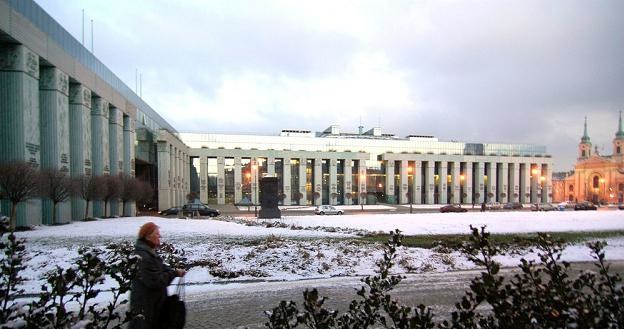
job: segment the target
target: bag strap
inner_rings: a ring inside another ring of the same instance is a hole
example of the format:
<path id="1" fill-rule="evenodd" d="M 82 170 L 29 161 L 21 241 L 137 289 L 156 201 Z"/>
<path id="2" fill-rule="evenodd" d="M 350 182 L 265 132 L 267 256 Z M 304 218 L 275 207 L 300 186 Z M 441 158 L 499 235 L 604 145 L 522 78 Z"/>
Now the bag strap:
<path id="1" fill-rule="evenodd" d="M 176 290 L 174 294 L 174 295 L 178 295 L 180 300 L 184 300 L 185 294 L 185 277 L 179 277 L 176 286 Z"/>

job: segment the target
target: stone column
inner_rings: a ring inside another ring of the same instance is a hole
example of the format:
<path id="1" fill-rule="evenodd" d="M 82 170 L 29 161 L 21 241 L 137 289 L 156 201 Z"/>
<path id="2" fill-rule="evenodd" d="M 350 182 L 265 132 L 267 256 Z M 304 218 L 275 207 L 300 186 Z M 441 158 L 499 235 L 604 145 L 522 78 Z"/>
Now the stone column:
<path id="1" fill-rule="evenodd" d="M 352 196 L 353 195 L 352 190 L 352 160 L 350 159 L 345 159 L 344 162 L 344 170 L 343 168 L 344 176 L 344 186 L 343 190 L 345 195 L 350 192 Z M 352 205 L 354 200 L 346 198 L 346 196 L 343 196 L 344 201 L 345 205 Z"/>
<path id="2" fill-rule="evenodd" d="M 297 188 L 295 187 L 291 187 L 291 165 L 290 158 L 284 157 L 282 161 L 283 165 L 283 172 L 282 176 L 283 182 L 283 188 L 284 198 L 282 204 L 285 205 L 291 205 L 291 188 Z"/>
<path id="3" fill-rule="evenodd" d="M 475 185 L 477 190 L 475 192 L 475 203 L 481 204 L 483 202 L 484 198 L 484 163 L 478 162 L 476 162 L 475 165 L 476 166 Z M 477 198 L 476 195 L 478 192 L 479 196 Z"/>
<path id="4" fill-rule="evenodd" d="M 509 184 L 508 179 L 509 175 L 508 170 L 508 164 L 506 163 L 502 163 L 499 169 L 500 178 L 499 179 L 501 186 L 499 190 L 499 194 L 501 195 L 501 203 L 507 203 L 510 198 L 509 191 Z M 503 197 L 502 194 L 503 194 L 505 195 Z"/>
<path id="5" fill-rule="evenodd" d="M 396 199 L 394 186 L 395 180 L 395 160 L 388 160 L 386 163 L 386 175 L 385 184 L 386 202 L 391 203 L 396 203 Z"/>
<path id="6" fill-rule="evenodd" d="M 366 194 L 367 192 L 367 169 L 365 160 L 361 160 L 360 159 L 358 168 L 359 172 L 358 174 L 359 176 L 358 196 L 360 204 L 366 204 L 367 202 L 367 198 L 363 198 L 361 197 L 362 193 Z"/>
<path id="7" fill-rule="evenodd" d="M 332 205 L 336 205 L 337 203 L 337 198 L 332 196 L 337 195 L 337 160 L 335 159 L 330 159 L 329 174 L 329 182 L 330 204 Z"/>
<path id="8" fill-rule="evenodd" d="M 29 49 L 21 45 L 4 43 L 0 45 L 0 151 L 0 162 L 22 161 L 30 163 L 36 167 L 40 167 L 40 142 L 39 119 L 40 112 L 39 93 L 39 57 Z M 34 199 L 27 202 L 20 203 L 17 208 L 16 221 L 16 226 L 37 225 L 41 223 L 41 199 Z M 12 204 L 5 200 L 0 200 L 0 211 L 5 214 L 10 214 Z"/>
<path id="9" fill-rule="evenodd" d="M 91 97 L 91 91 L 80 84 L 70 84 L 69 93 L 69 127 L 70 149 L 70 171 L 72 177 L 79 177 L 85 175 L 91 175 Z M 82 198 L 77 197 L 73 197 L 71 201 L 72 220 L 80 220 L 84 218 L 86 203 Z"/>
<path id="10" fill-rule="evenodd" d="M 302 198 L 300 200 L 300 205 L 307 205 L 307 195 L 306 190 L 307 178 L 306 173 L 307 163 L 307 159 L 305 158 L 300 158 L 299 175 L 299 191 L 302 195 Z"/>
<path id="11" fill-rule="evenodd" d="M 110 174 L 109 143 L 109 103 L 102 98 L 96 96 L 92 98 L 91 121 L 91 126 L 92 138 L 91 142 L 92 158 L 92 176 L 100 176 Z M 104 216 L 104 202 L 99 200 L 92 201 L 93 216 L 98 217 Z"/>
<path id="12" fill-rule="evenodd" d="M 439 199 L 439 203 L 442 204 L 446 204 L 447 202 L 447 192 L 448 176 L 447 178 L 448 167 L 447 162 L 443 161 L 441 161 L 439 167 L 439 179 L 438 183 Z"/>
<path id="13" fill-rule="evenodd" d="M 531 187 L 531 192 L 530 203 L 538 203 L 538 190 L 539 178 L 541 174 L 540 168 L 538 164 L 533 164 L 532 162 L 531 167 L 531 177 L 530 181 Z M 537 171 L 536 175 L 533 172 L 535 168 Z"/>
<path id="14" fill-rule="evenodd" d="M 267 175 L 270 176 L 275 176 L 275 158 L 273 157 L 267 157 Z"/>
<path id="15" fill-rule="evenodd" d="M 110 175 L 114 176 L 119 174 L 123 167 L 123 158 L 122 147 L 123 143 L 122 122 L 122 112 L 117 108 L 111 107 L 109 111 L 109 149 L 110 171 Z M 109 215 L 112 216 L 119 215 L 119 201 L 109 201 L 110 210 Z M 171 202 L 167 203 L 171 205 Z"/>
<path id="16" fill-rule="evenodd" d="M 530 164 L 524 163 L 520 165 L 520 203 L 530 203 L 530 181 L 531 171 Z"/>
<path id="17" fill-rule="evenodd" d="M 225 168 L 224 162 L 225 160 L 223 156 L 218 156 L 217 159 L 217 196 L 218 204 L 221 205 L 225 204 L 225 172 L 224 166 Z"/>
<path id="18" fill-rule="evenodd" d="M 464 180 L 464 193 L 466 193 L 466 198 L 464 198 L 464 203 L 468 204 L 472 204 L 473 200 L 473 174 L 472 176 L 473 168 L 473 163 L 471 162 L 466 162 L 465 164 L 464 175 L 465 179 Z"/>
<path id="19" fill-rule="evenodd" d="M 423 202 L 422 179 L 422 162 L 420 161 L 415 161 L 414 172 L 413 186 L 414 196 L 413 203 L 416 204 L 422 204 Z"/>
<path id="20" fill-rule="evenodd" d="M 40 101 L 41 145 L 41 168 L 59 170 L 64 173 L 69 177 L 70 173 L 69 157 L 70 153 L 69 146 L 69 105 L 68 95 L 69 91 L 68 76 L 63 72 L 53 67 L 45 67 L 40 69 L 39 94 Z M 68 222 L 71 218 L 71 203 L 68 201 L 60 203 L 56 206 L 56 220 L 60 223 Z M 42 224 L 53 224 L 53 203 L 48 199 L 42 199 Z"/>
<path id="21" fill-rule="evenodd" d="M 405 204 L 410 202 L 410 201 L 407 194 L 409 190 L 408 187 L 408 161 L 406 160 L 401 160 L 400 183 L 401 184 L 400 188 L 399 203 L 401 204 Z"/>
<path id="22" fill-rule="evenodd" d="M 434 190 L 435 192 L 434 186 L 434 182 L 433 180 L 434 178 L 435 162 L 430 160 L 426 162 L 426 166 L 425 177 L 425 187 L 426 191 L 424 191 L 424 192 L 426 196 L 426 204 L 434 204 Z"/>
<path id="23" fill-rule="evenodd" d="M 200 201 L 203 203 L 207 204 L 208 202 L 208 158 L 204 155 L 200 156 L 200 171 L 199 175 L 200 191 Z"/>
<path id="24" fill-rule="evenodd" d="M 510 163 L 509 166 L 510 175 L 509 176 L 510 179 L 509 184 L 510 195 L 509 196 L 509 200 L 513 202 L 519 202 L 519 167 L 517 163 Z"/>
<path id="25" fill-rule="evenodd" d="M 497 163 L 493 162 L 485 162 L 486 169 L 488 173 L 488 179 L 486 185 L 488 189 L 487 195 L 485 197 L 486 202 L 494 202 L 499 200 L 497 191 L 499 191 L 498 183 L 497 178 L 498 174 Z M 492 195 L 490 198 L 490 194 Z"/>
<path id="26" fill-rule="evenodd" d="M 460 186 L 460 163 L 456 161 L 455 161 L 451 163 L 452 167 L 451 172 L 451 190 L 453 194 L 451 198 L 451 203 L 456 204 L 460 202 L 460 192 L 461 194 Z"/>
<path id="27" fill-rule="evenodd" d="M 315 158 L 314 161 L 314 165 L 313 186 L 313 190 L 316 194 L 317 192 L 320 196 L 317 198 L 315 197 L 313 192 L 313 198 L 314 198 L 313 203 L 315 205 L 321 205 L 323 196 L 322 185 L 322 159 L 320 158 Z"/>
<path id="28" fill-rule="evenodd" d="M 552 174 L 548 164 L 543 164 L 541 165 L 542 169 L 542 174 L 545 179 L 542 183 L 542 195 L 541 202 L 544 203 L 548 203 L 552 201 L 551 192 L 552 194 Z"/>
<path id="29" fill-rule="evenodd" d="M 158 141 L 157 145 L 158 157 L 157 155 L 158 167 L 158 187 L 159 209 L 164 210 L 169 208 L 173 206 L 171 203 L 171 180 L 170 145 L 165 141 Z"/>
<path id="30" fill-rule="evenodd" d="M 241 163 L 241 157 L 234 157 L 234 194 L 235 192 L 234 198 L 234 202 L 237 203 L 241 202 L 242 198 L 242 185 L 243 183 Z"/>
<path id="31" fill-rule="evenodd" d="M 135 173 L 134 172 L 134 141 L 136 140 L 135 135 L 135 121 L 127 115 L 123 115 L 123 171 L 125 176 L 134 177 Z M 136 200 L 131 200 L 124 205 L 124 216 L 136 216 Z"/>
<path id="32" fill-rule="evenodd" d="M 176 177 L 175 170 L 176 164 L 175 157 L 176 149 L 171 144 L 167 144 L 169 145 L 169 178 L 170 180 L 169 187 L 170 190 L 168 203 L 172 206 L 178 206 L 181 205 L 177 203 L 177 198 L 175 184 L 176 186 Z"/>

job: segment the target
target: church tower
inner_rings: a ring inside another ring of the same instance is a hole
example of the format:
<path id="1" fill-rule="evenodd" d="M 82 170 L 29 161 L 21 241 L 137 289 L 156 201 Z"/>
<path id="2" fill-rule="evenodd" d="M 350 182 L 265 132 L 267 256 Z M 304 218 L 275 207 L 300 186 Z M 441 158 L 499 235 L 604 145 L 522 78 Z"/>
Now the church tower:
<path id="1" fill-rule="evenodd" d="M 579 144 L 579 160 L 583 160 L 589 158 L 591 155 L 591 149 L 592 143 L 591 145 L 590 139 L 587 132 L 587 117 L 585 117 L 584 130 L 584 134 L 581 139 L 581 141 Z"/>
<path id="2" fill-rule="evenodd" d="M 615 137 L 613 141 L 613 158 L 622 161 L 622 160 L 624 156 L 624 129 L 622 119 L 622 112 L 620 111 L 619 113 L 618 130 L 615 135 Z"/>

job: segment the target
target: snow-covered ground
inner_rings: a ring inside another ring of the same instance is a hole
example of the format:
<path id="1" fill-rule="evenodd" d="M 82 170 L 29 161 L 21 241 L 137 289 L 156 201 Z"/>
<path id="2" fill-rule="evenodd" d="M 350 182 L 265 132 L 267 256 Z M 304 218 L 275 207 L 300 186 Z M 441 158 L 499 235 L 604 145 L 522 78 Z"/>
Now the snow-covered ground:
<path id="1" fill-rule="evenodd" d="M 186 282 L 200 284 L 193 286 L 192 292 L 200 292 L 216 282 L 239 282 L 249 280 L 293 280 L 351 275 L 367 275 L 373 273 L 376 261 L 382 254 L 381 246 L 359 242 L 356 235 L 347 233 L 359 230 L 386 232 L 398 228 L 407 235 L 425 235 L 467 233 L 469 224 L 477 226 L 487 225 L 489 232 L 601 231 L 612 230 L 624 230 L 624 211 L 573 212 L 567 211 L 543 213 L 517 212 L 496 212 L 453 214 L 391 214 L 328 216 L 298 216 L 281 218 L 280 222 L 304 228 L 300 229 L 254 226 L 219 220 L 193 220 L 153 217 L 103 219 L 91 222 L 75 222 L 69 225 L 36 227 L 33 231 L 19 232 L 18 236 L 27 239 L 27 249 L 33 257 L 24 273 L 27 281 L 24 287 L 28 292 L 37 292 L 42 282 L 42 275 L 56 265 L 66 267 L 72 264 L 79 248 L 83 246 L 101 247 L 110 242 L 123 240 L 134 241 L 138 227 L 151 220 L 160 226 L 164 241 L 173 243 L 185 251 L 189 261 L 205 265 L 193 267 L 187 274 Z M 396 272 L 424 272 L 474 268 L 459 252 L 446 253 L 417 248 L 400 248 L 397 263 Z M 624 237 L 607 239 L 609 246 L 606 251 L 608 260 L 624 260 Z M 575 261 L 592 260 L 587 247 L 580 244 L 566 247 L 564 260 Z M 499 261 L 506 266 L 517 265 L 520 255 L 499 256 Z M 221 279 L 214 275 L 218 271 L 237 274 L 235 279 Z M 331 232 L 328 227 L 347 228 L 346 233 Z M 532 258 L 536 256 L 530 254 L 523 257 Z"/>

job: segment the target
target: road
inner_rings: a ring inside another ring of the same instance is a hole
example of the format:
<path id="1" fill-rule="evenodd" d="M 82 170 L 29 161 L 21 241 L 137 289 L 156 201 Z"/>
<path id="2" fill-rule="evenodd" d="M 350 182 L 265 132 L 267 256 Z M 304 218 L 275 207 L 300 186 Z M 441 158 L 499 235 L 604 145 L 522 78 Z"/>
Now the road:
<path id="1" fill-rule="evenodd" d="M 187 298 L 187 324 L 185 328 L 195 329 L 206 328 L 263 328 L 266 321 L 264 311 L 269 310 L 278 305 L 281 300 L 295 300 L 300 307 L 302 300 L 302 292 L 306 289 L 317 288 L 322 296 L 330 297 L 326 303 L 328 307 L 344 311 L 350 301 L 356 298 L 355 289 L 363 286 L 358 277 L 337 278 L 299 281 L 293 282 L 269 282 L 225 285 L 213 287 L 207 292 L 199 294 L 188 293 Z M 449 314 L 454 307 L 454 303 L 458 301 L 467 289 L 471 279 L 478 275 L 478 270 L 439 273 L 409 274 L 391 295 L 405 304 L 414 306 L 422 303 L 431 307 L 434 314 Z M 612 264 L 612 270 L 624 274 L 624 262 L 617 262 Z M 589 263 L 574 263 L 574 269 L 588 269 L 594 266 Z M 510 275 L 516 269 L 503 269 L 504 275 Z"/>

